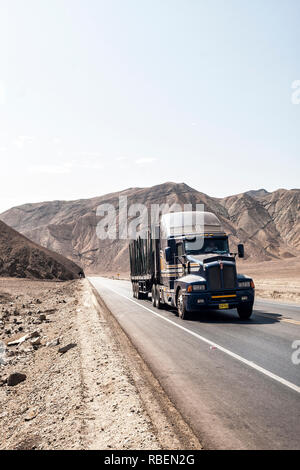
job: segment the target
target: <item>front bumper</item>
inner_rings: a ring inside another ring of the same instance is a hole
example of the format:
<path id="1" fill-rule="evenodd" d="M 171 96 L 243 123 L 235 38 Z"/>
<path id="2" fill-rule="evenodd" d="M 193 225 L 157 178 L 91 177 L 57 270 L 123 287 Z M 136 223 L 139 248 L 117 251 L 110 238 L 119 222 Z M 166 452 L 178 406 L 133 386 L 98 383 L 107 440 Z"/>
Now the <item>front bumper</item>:
<path id="1" fill-rule="evenodd" d="M 186 310 L 190 312 L 194 311 L 198 311 L 210 309 L 219 309 L 219 304 L 228 304 L 228 308 L 231 309 L 236 308 L 241 305 L 248 306 L 253 306 L 254 300 L 254 289 L 241 289 L 231 292 L 201 292 L 185 293 L 184 298 L 185 306 Z"/>

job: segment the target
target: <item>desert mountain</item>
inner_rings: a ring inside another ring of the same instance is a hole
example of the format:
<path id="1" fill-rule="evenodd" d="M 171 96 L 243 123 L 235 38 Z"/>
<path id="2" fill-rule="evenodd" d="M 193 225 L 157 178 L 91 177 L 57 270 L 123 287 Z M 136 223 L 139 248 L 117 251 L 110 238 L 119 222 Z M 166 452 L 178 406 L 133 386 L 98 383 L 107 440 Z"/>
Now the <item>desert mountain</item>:
<path id="1" fill-rule="evenodd" d="M 0 276 L 9 277 L 16 277 L 42 279 L 68 280 L 78 278 L 81 271 L 80 267 L 60 254 L 55 253 L 36 244 L 5 224 L 4 222 L 0 221 Z"/>
<path id="2" fill-rule="evenodd" d="M 246 192 L 245 194 L 246 194 L 253 197 L 263 197 L 271 193 L 269 193 L 269 192 L 262 188 L 258 190 L 251 190 Z"/>
<path id="3" fill-rule="evenodd" d="M 128 271 L 128 240 L 99 240 L 96 234 L 96 228 L 100 218 L 96 214 L 97 207 L 104 203 L 113 204 L 118 215 L 119 203 L 119 196 L 127 196 L 128 205 L 141 203 L 150 208 L 151 204 L 175 203 L 184 204 L 204 204 L 205 210 L 214 212 L 222 220 L 226 232 L 230 235 L 231 249 L 235 250 L 238 242 L 244 243 L 247 257 L 253 261 L 285 258 L 300 254 L 300 189 L 286 190 L 282 189 L 269 193 L 265 190 L 252 191 L 220 199 L 211 197 L 194 189 L 183 183 L 167 183 L 147 188 L 135 188 L 90 199 L 71 201 L 56 201 L 22 205 L 8 210 L 0 216 L 2 220 L 25 235 L 32 240 L 73 260 L 84 267 L 88 272 L 101 273 L 108 272 L 112 273 Z"/>

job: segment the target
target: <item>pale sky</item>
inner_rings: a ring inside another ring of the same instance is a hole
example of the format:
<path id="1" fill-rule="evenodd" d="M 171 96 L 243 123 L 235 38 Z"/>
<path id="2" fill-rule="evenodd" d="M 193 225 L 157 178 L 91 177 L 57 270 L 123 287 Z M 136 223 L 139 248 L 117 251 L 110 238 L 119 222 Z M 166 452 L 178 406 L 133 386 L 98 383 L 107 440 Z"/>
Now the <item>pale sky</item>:
<path id="1" fill-rule="evenodd" d="M 1 173 L 0 212 L 16 205 L 47 200 L 87 198 L 127 188 L 148 186 L 168 181 L 185 182 L 199 191 L 218 197 L 263 187 L 270 191 L 283 187 L 288 189 L 300 186 L 300 104 L 292 104 L 293 85 L 300 88 L 300 23 L 300 0 L 0 0 L 0 147 Z"/>

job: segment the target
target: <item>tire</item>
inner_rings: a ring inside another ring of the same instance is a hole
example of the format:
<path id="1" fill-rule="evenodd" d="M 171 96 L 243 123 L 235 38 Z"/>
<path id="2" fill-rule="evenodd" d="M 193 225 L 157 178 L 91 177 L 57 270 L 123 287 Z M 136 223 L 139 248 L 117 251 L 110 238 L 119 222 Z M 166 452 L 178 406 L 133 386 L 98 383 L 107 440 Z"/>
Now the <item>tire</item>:
<path id="1" fill-rule="evenodd" d="M 139 293 L 140 297 L 138 297 L 142 300 L 147 300 L 148 298 L 148 293 L 146 292 L 142 292 L 140 291 Z"/>
<path id="2" fill-rule="evenodd" d="M 152 304 L 155 308 L 156 304 L 156 285 L 153 284 L 152 287 Z"/>
<path id="3" fill-rule="evenodd" d="M 139 289 L 139 285 L 137 282 L 136 294 L 136 298 L 138 299 L 142 299 L 143 295 L 140 291 Z"/>
<path id="4" fill-rule="evenodd" d="M 160 300 L 160 293 L 159 288 L 157 285 L 156 288 L 155 302 L 155 306 L 157 309 L 161 309 L 162 308 L 162 304 Z"/>
<path id="5" fill-rule="evenodd" d="M 184 304 L 184 300 L 182 291 L 180 288 L 177 298 L 177 306 L 178 316 L 183 320 L 187 320 L 188 318 L 188 312 L 187 312 Z"/>
<path id="6" fill-rule="evenodd" d="M 252 314 L 253 310 L 253 306 L 240 306 L 238 307 L 237 308 L 238 314 L 241 320 L 246 320 L 250 318 Z"/>

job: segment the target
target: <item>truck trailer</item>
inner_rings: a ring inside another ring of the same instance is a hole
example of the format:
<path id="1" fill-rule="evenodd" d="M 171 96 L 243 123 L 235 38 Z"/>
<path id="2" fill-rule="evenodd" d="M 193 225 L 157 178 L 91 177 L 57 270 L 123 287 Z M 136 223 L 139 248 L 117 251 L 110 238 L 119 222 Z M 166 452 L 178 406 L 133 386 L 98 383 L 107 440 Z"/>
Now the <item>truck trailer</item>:
<path id="1" fill-rule="evenodd" d="M 244 248 L 242 244 L 238 245 L 238 253 L 231 253 L 229 249 L 228 237 L 215 214 L 208 212 L 176 212 L 162 215 L 159 223 L 146 238 L 139 238 L 132 240 L 129 246 L 130 267 L 133 296 L 138 299 L 147 299 L 151 293 L 153 306 L 159 309 L 167 306 L 175 308 L 180 319 L 186 319 L 194 312 L 216 309 L 222 310 L 236 309 L 240 318 L 244 320 L 250 318 L 253 310 L 255 290 L 253 279 L 245 275 L 237 273 L 236 264 L 236 256 L 244 258 Z M 201 224 L 196 224 L 201 219 Z"/>

